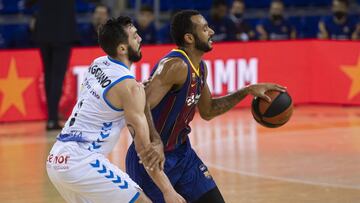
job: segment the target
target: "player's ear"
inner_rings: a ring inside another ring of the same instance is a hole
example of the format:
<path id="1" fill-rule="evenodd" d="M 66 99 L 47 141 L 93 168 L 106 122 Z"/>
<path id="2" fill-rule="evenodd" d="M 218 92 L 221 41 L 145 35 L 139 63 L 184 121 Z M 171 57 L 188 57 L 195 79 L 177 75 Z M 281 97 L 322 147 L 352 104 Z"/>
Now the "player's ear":
<path id="1" fill-rule="evenodd" d="M 185 43 L 191 44 L 195 42 L 195 38 L 194 38 L 193 34 L 187 33 L 184 35 L 184 39 Z"/>
<path id="2" fill-rule="evenodd" d="M 119 44 L 117 48 L 117 53 L 121 55 L 126 55 L 128 53 L 127 46 L 124 44 Z"/>

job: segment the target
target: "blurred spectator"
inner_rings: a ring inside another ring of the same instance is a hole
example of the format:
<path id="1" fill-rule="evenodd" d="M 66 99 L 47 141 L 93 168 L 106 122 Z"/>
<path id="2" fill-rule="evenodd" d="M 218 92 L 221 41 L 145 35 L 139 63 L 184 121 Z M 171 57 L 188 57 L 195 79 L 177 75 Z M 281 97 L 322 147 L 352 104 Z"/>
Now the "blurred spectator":
<path id="1" fill-rule="evenodd" d="M 63 82 L 70 56 L 72 43 L 77 39 L 75 11 L 75 0 L 27 0 L 26 5 L 31 6 L 37 2 L 39 6 L 39 10 L 37 16 L 35 24 L 35 31 L 34 35 L 35 41 L 39 44 L 41 56 L 45 74 L 45 88 L 47 101 L 48 115 L 48 119 L 46 127 L 48 130 L 61 129 L 61 127 L 58 122 L 58 107 L 62 91 Z"/>
<path id="2" fill-rule="evenodd" d="M 103 4 L 98 4 L 95 8 L 93 13 L 92 16 L 92 20 L 91 24 L 86 24 L 80 25 L 79 31 L 81 36 L 80 40 L 80 44 L 84 46 L 94 46 L 98 45 L 98 38 L 97 31 L 100 25 L 104 23 L 109 19 L 110 15 L 110 11 L 108 7 Z"/>
<path id="3" fill-rule="evenodd" d="M 157 32 L 154 20 L 154 12 L 152 7 L 145 5 L 143 5 L 140 9 L 135 21 L 134 24 L 137 29 L 138 34 L 139 34 L 142 39 L 142 44 L 153 44 L 157 42 Z"/>
<path id="4" fill-rule="evenodd" d="M 222 0 L 214 0 L 213 3 L 211 10 L 210 16 L 207 17 L 207 19 L 209 26 L 213 29 L 215 33 L 213 37 L 212 36 L 213 41 L 235 41 L 236 39 L 236 27 L 234 23 L 230 18 L 228 15 L 228 7 L 226 1 Z"/>
<path id="5" fill-rule="evenodd" d="M 31 47 L 32 43 L 31 42 L 31 33 L 28 24 L 18 23 L 20 24 L 1 24 L 0 27 L 0 48 L 26 48 Z"/>
<path id="6" fill-rule="evenodd" d="M 29 28 L 30 32 L 34 33 L 35 31 L 36 18 L 36 14 L 35 13 L 30 17 L 29 24 Z"/>
<path id="7" fill-rule="evenodd" d="M 295 39 L 296 37 L 296 33 L 295 29 L 288 21 L 284 16 L 284 5 L 282 1 L 280 0 L 273 0 L 271 3 L 269 13 L 269 18 L 262 20 L 257 27 L 257 31 L 259 34 L 259 39 L 264 40 L 280 40 Z"/>
<path id="8" fill-rule="evenodd" d="M 355 17 L 348 15 L 349 1 L 347 0 L 333 0 L 332 5 L 332 9 L 333 15 L 325 17 L 319 22 L 319 38 L 322 39 L 348 40 L 351 39 L 355 40 L 358 39 L 360 31 L 360 26 Z"/>
<path id="9" fill-rule="evenodd" d="M 27 48 L 33 46 L 34 44 L 31 40 L 31 36 L 32 34 L 30 30 L 29 24 L 13 24 L 9 26 L 10 30 L 9 31 L 11 34 L 11 40 L 10 47 L 21 48 Z"/>
<path id="10" fill-rule="evenodd" d="M 0 25 L 0 48 L 7 48 L 8 46 L 8 41 L 6 39 L 5 32 L 6 32 L 4 28 L 2 28 L 4 27 Z"/>
<path id="11" fill-rule="evenodd" d="M 242 41 L 247 41 L 255 38 L 255 32 L 252 30 L 250 25 L 245 21 L 244 16 L 245 7 L 244 0 L 234 0 L 230 11 L 230 16 L 231 20 L 235 23 L 236 27 L 236 39 Z"/>
<path id="12" fill-rule="evenodd" d="M 173 43 L 172 36 L 171 38 L 170 30 L 171 22 L 173 17 L 178 11 L 179 10 L 175 10 L 171 12 L 171 16 L 169 21 L 160 28 L 157 33 L 158 33 L 157 37 L 158 43 L 162 44 L 166 44 Z"/>

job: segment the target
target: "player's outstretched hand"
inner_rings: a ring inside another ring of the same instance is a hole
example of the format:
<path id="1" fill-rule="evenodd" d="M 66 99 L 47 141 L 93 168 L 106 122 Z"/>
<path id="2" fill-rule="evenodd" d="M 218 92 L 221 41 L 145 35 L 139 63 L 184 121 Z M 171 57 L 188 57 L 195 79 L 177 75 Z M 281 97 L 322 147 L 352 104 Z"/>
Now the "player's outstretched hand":
<path id="1" fill-rule="evenodd" d="M 248 88 L 249 94 L 250 94 L 256 97 L 259 97 L 266 100 L 266 101 L 271 102 L 270 96 L 269 98 L 265 93 L 266 91 L 273 90 L 284 92 L 286 92 L 286 87 L 281 86 L 281 85 L 270 83 L 259 83 L 257 84 L 250 85 L 246 88 Z"/>
<path id="2" fill-rule="evenodd" d="M 158 142 L 153 142 L 146 146 L 145 149 L 144 149 L 138 153 L 138 156 L 140 160 L 139 162 L 143 164 L 145 168 L 149 169 L 150 170 L 163 170 L 164 168 L 165 158 L 164 154 L 163 143 L 160 141 L 156 141 Z"/>
<path id="3" fill-rule="evenodd" d="M 167 192 L 163 193 L 164 199 L 166 203 L 186 203 L 186 200 L 174 190 L 172 189 Z"/>

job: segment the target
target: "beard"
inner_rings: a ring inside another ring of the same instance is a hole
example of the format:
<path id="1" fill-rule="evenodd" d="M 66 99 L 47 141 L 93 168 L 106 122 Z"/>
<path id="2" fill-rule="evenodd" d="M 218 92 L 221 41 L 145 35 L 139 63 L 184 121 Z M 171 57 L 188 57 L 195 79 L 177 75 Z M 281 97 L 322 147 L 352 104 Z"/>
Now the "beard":
<path id="1" fill-rule="evenodd" d="M 346 17 L 347 13 L 343 11 L 336 11 L 335 10 L 334 15 L 338 20 L 344 19 L 342 18 Z"/>
<path id="2" fill-rule="evenodd" d="M 279 22 L 284 20 L 284 19 L 283 15 L 279 14 L 273 14 L 271 17 L 274 22 Z"/>
<path id="3" fill-rule="evenodd" d="M 204 52 L 208 52 L 212 50 L 212 48 L 209 43 L 210 38 L 211 40 L 211 36 L 208 40 L 208 41 L 204 42 L 206 41 L 201 41 L 197 35 L 195 34 L 194 33 L 195 43 L 195 48 L 199 50 Z"/>
<path id="4" fill-rule="evenodd" d="M 135 51 L 131 46 L 128 46 L 128 59 L 132 62 L 137 62 L 141 60 L 142 56 L 140 49 L 140 46 L 138 50 L 139 51 Z"/>

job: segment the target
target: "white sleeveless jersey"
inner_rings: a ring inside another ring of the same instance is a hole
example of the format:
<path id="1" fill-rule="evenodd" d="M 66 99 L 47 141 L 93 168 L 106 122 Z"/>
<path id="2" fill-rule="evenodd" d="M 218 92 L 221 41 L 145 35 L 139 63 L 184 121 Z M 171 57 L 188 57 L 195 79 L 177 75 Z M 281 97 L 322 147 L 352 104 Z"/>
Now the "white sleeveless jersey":
<path id="1" fill-rule="evenodd" d="M 134 76 L 128 68 L 122 63 L 107 56 L 96 58 L 89 68 L 81 87 L 80 94 L 77 102 L 61 133 L 57 139 L 63 142 L 75 141 L 81 144 L 79 145 L 93 152 L 97 152 L 106 155 L 111 151 L 118 140 L 121 130 L 125 125 L 125 121 L 124 114 L 122 109 L 118 109 L 111 105 L 109 101 L 104 96 L 112 86 L 126 79 L 134 79 Z"/>

